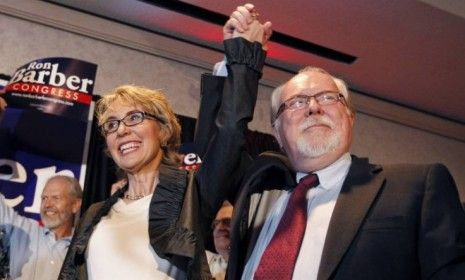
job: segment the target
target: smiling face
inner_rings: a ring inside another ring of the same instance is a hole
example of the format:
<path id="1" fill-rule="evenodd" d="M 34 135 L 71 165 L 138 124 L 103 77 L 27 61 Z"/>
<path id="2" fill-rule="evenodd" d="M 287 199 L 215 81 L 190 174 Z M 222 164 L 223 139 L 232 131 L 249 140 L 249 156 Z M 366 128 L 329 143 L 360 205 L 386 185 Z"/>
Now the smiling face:
<path id="1" fill-rule="evenodd" d="M 99 125 L 106 140 L 108 150 L 117 164 L 123 171 L 132 172 L 137 172 L 142 170 L 146 167 L 158 167 L 160 157 L 163 164 L 174 166 L 180 166 L 178 151 L 180 144 L 180 126 L 176 116 L 164 94 L 160 91 L 138 86 L 130 85 L 123 85 L 114 89 L 111 93 L 104 96 L 97 102 L 95 110 Z M 142 150 L 148 152 L 145 156 L 137 160 L 139 164 L 134 164 L 133 152 Z M 127 123 L 129 123 L 129 127 L 123 124 L 117 125 L 104 125 L 108 120 L 112 119 L 118 122 L 124 117 Z M 136 111 L 143 112 L 149 117 L 145 119 L 129 113 Z M 151 147 L 149 142 L 153 142 L 156 145 Z M 132 160 L 129 162 L 124 162 L 127 158 Z M 127 146 L 121 147 L 121 144 L 127 144 Z M 107 133 L 110 129 L 111 133 Z M 131 166 L 127 166 L 130 162 Z M 124 150 L 118 151 L 121 148 Z"/>
<path id="2" fill-rule="evenodd" d="M 353 116 L 350 111 L 344 103 L 339 101 L 330 105 L 319 105 L 313 97 L 309 104 L 303 108 L 298 110 L 286 110 L 279 116 L 274 128 L 274 132 L 278 141 L 285 151 L 296 171 L 309 172 L 321 169 L 329 165 L 349 150 L 352 138 Z M 338 88 L 329 74 L 313 71 L 307 71 L 297 75 L 284 85 L 280 101 L 281 103 L 297 95 L 307 95 L 311 96 L 326 91 L 340 92 Z"/>
<path id="3" fill-rule="evenodd" d="M 106 135 L 106 142 L 108 150 L 116 164 L 123 170 L 128 173 L 134 174 L 146 170 L 157 170 L 163 156 L 163 152 L 161 148 L 160 137 L 161 128 L 157 120 L 146 118 L 139 124 L 132 126 L 127 126 L 120 122 L 118 129 L 114 132 Z M 116 101 L 106 111 L 107 120 L 115 119 L 119 120 L 125 117 L 129 114 L 136 111 L 144 111 L 141 107 L 134 105 L 129 105 Z"/>
<path id="4" fill-rule="evenodd" d="M 79 211 L 80 205 L 80 199 L 71 195 L 71 184 L 66 180 L 59 178 L 54 178 L 49 180 L 43 190 L 41 197 L 41 203 L 40 212 L 42 221 L 46 227 L 52 230 L 57 230 L 61 228 L 72 229 L 74 222 L 74 215 Z"/>

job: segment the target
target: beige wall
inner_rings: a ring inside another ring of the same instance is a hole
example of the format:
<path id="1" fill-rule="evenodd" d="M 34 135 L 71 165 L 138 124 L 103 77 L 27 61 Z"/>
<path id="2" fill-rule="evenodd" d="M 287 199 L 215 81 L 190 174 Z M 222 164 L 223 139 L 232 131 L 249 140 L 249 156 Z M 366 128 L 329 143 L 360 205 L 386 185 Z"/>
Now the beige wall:
<path id="1" fill-rule="evenodd" d="M 33 60 L 44 57 L 63 56 L 89 61 L 98 64 L 95 94 L 104 94 L 120 84 L 129 83 L 164 89 L 175 111 L 179 114 L 196 117 L 199 101 L 199 83 L 200 75 L 211 67 L 212 63 L 193 63 L 186 58 L 187 63 L 179 62 L 183 60 L 169 55 L 158 54 L 154 51 L 141 51 L 131 46 L 127 47 L 82 35 L 77 32 L 70 32 L 0 13 L 0 58 L 1 56 L 0 73 L 12 74 L 16 68 Z M 441 162 L 448 166 L 458 185 L 462 200 L 465 201 L 465 174 L 464 170 L 465 158 L 465 142 L 460 141 L 389 121 L 363 113 L 358 113 L 352 152 L 360 156 L 368 156 L 376 163 L 392 163 L 403 162 L 420 163 Z M 261 85 L 254 120 L 250 126 L 253 129 L 265 132 L 270 132 L 268 109 L 269 104 L 268 97 L 272 89 L 268 81 L 266 85 Z M 222 59 L 221 53 L 208 54 L 215 59 Z"/>

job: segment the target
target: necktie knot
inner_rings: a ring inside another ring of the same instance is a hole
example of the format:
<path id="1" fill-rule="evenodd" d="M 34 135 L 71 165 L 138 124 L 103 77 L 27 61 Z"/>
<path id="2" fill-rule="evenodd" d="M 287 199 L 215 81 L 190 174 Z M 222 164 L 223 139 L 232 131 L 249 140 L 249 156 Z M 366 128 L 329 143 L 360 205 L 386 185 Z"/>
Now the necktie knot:
<path id="1" fill-rule="evenodd" d="M 318 177 L 316 174 L 312 173 L 310 173 L 302 178 L 296 188 L 304 188 L 307 190 L 311 188 L 316 187 L 319 183 Z"/>
<path id="2" fill-rule="evenodd" d="M 299 203 L 304 203 L 303 201 L 306 201 L 306 194 L 308 190 L 312 188 L 318 186 L 319 182 L 317 175 L 313 173 L 312 173 L 303 177 L 298 184 L 294 190 L 291 196 L 291 201 L 293 200 L 302 201 L 302 202 Z"/>

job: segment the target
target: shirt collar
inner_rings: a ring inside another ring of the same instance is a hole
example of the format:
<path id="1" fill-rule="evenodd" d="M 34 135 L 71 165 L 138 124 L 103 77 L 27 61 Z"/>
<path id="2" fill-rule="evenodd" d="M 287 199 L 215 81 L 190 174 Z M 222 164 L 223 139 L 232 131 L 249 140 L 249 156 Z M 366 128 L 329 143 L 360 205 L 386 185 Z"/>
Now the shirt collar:
<path id="1" fill-rule="evenodd" d="M 56 240 L 56 237 L 54 232 L 48 228 L 46 227 L 44 227 L 45 234 L 46 236 L 50 236 L 54 240 Z M 63 238 L 60 240 L 71 241 L 72 237 L 74 233 L 74 229 L 73 227 L 71 235 Z"/>
<path id="2" fill-rule="evenodd" d="M 328 190 L 332 187 L 337 186 L 337 182 L 343 182 L 349 170 L 351 163 L 351 158 L 350 153 L 346 152 L 338 160 L 334 162 L 330 165 L 323 169 L 313 172 L 318 175 L 319 182 L 318 186 Z M 297 172 L 296 175 L 297 182 L 299 182 L 303 177 L 307 175 L 307 173 Z"/>

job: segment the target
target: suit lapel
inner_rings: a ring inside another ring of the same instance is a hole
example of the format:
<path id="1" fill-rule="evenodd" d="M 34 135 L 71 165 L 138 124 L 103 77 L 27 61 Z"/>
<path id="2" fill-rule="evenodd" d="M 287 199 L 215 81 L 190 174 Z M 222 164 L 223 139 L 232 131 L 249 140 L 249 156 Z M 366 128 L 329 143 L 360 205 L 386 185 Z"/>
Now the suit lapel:
<path id="1" fill-rule="evenodd" d="M 335 206 L 328 229 L 317 279 L 329 279 L 349 247 L 365 217 L 371 205 L 384 181 L 384 176 L 375 174 L 381 171 L 381 167 L 369 164 L 367 159 L 361 159 L 353 157 L 351 166 L 347 177 L 343 185 Z"/>

